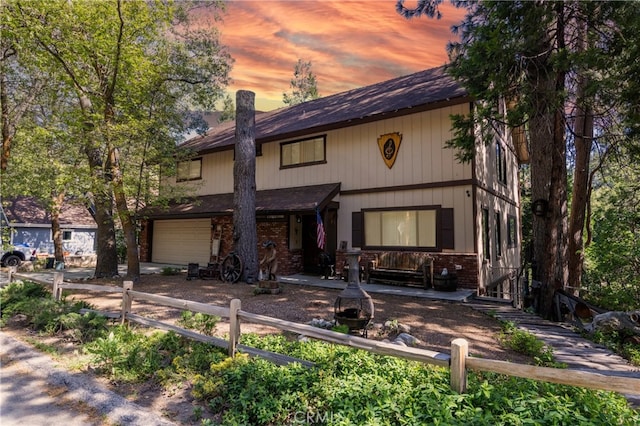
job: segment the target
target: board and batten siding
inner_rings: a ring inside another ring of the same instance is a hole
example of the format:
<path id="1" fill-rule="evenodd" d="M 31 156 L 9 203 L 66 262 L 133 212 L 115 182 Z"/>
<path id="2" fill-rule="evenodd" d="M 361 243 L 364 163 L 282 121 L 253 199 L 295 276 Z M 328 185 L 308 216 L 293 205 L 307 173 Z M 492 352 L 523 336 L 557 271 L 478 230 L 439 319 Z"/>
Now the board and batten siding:
<path id="1" fill-rule="evenodd" d="M 446 141 L 452 137 L 450 115 L 469 112 L 469 103 L 464 103 L 447 107 L 334 130 L 308 136 L 310 137 L 326 135 L 326 163 L 308 166 L 280 169 L 280 143 L 285 141 L 267 143 L 262 146 L 262 154 L 256 160 L 256 178 L 257 190 L 273 189 L 341 182 L 341 190 L 350 194 L 338 196 L 335 200 L 341 203 L 338 219 L 338 241 L 351 241 L 351 212 L 367 208 L 392 208 L 426 206 L 440 206 L 454 209 L 455 252 L 471 253 L 475 251 L 473 209 L 470 185 L 445 186 L 456 181 L 468 181 L 473 178 L 472 165 L 459 163 L 455 156 L 455 151 L 445 147 Z M 202 181 L 194 183 L 184 183 L 193 185 L 196 195 L 229 193 L 233 191 L 233 150 L 204 155 L 202 163 Z M 381 135 L 395 132 L 403 136 L 395 163 L 390 170 L 382 159 L 377 140 Z M 405 185 L 431 184 L 437 186 L 429 189 L 402 189 Z M 398 187 L 390 192 L 388 187 Z"/>
<path id="2" fill-rule="evenodd" d="M 478 230 L 478 253 L 481 260 L 478 270 L 481 286 L 486 286 L 513 272 L 520 267 L 520 250 L 522 241 L 521 228 L 521 210 L 519 191 L 518 162 L 510 135 L 510 130 L 505 129 L 503 134 L 496 137 L 491 144 L 478 144 L 474 164 L 478 186 L 476 193 L 476 226 Z M 498 178 L 496 146 L 498 142 L 502 143 L 506 153 L 506 183 L 501 183 Z M 484 247 L 482 227 L 482 209 L 487 209 L 489 213 L 489 243 L 490 251 L 487 258 Z M 517 244 L 513 246 L 508 246 L 508 222 L 510 216 L 516 219 Z M 501 246 L 502 252 L 499 257 L 496 248 L 496 229 L 500 225 Z M 500 218 L 499 222 L 495 221 L 497 214 Z"/>
<path id="3" fill-rule="evenodd" d="M 211 248 L 211 219 L 206 219 L 190 219 L 158 220 L 154 221 L 153 229 L 152 262 L 161 263 L 170 263 L 182 265 L 186 265 L 189 263 L 198 263 L 205 266 L 210 260 Z"/>
<path id="4" fill-rule="evenodd" d="M 326 163 L 308 166 L 280 169 L 280 143 L 285 141 L 267 143 L 262 146 L 262 154 L 256 160 L 256 178 L 257 190 L 273 189 L 340 182 L 343 190 L 357 190 L 426 183 L 444 182 L 453 180 L 472 179 L 471 165 L 458 163 L 453 150 L 444 147 L 445 141 L 452 137 L 450 114 L 467 112 L 469 108 L 467 103 L 330 131 L 308 136 L 310 137 L 326 135 Z M 195 195 L 205 195 L 229 193 L 233 191 L 233 150 L 207 154 L 202 157 L 202 181 L 186 182 L 181 185 L 191 185 Z M 377 141 L 381 135 L 395 132 L 402 133 L 402 140 L 396 161 L 392 169 L 388 169 L 382 159 Z"/>

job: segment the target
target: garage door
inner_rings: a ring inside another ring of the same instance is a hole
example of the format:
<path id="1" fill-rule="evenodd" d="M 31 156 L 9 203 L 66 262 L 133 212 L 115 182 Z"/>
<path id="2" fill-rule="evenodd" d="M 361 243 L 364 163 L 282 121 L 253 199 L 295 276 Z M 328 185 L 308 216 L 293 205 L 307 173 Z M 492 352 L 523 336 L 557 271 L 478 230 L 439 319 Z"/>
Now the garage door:
<path id="1" fill-rule="evenodd" d="M 182 265 L 186 265 L 189 263 L 198 263 L 205 266 L 210 260 L 211 230 L 211 219 L 206 219 L 170 220 L 159 220 L 154 222 L 153 229 L 152 261 L 158 263 L 170 263 Z"/>

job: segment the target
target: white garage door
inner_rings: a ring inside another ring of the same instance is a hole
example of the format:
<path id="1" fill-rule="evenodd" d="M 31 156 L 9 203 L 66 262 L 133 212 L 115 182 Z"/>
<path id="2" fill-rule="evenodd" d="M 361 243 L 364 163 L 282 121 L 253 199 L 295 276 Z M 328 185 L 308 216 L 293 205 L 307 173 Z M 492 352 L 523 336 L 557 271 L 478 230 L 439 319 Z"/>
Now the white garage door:
<path id="1" fill-rule="evenodd" d="M 186 265 L 189 263 L 198 263 L 205 266 L 210 260 L 211 242 L 211 219 L 206 219 L 168 220 L 163 220 L 155 221 L 153 227 L 152 261 L 158 263 L 170 263 L 182 265 Z"/>

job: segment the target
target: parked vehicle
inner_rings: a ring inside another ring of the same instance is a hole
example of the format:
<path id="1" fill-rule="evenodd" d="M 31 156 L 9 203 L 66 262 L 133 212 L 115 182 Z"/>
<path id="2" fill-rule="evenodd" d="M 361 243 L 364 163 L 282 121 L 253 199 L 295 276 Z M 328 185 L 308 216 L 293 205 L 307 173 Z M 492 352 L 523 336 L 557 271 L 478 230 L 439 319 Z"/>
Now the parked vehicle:
<path id="1" fill-rule="evenodd" d="M 36 249 L 25 245 L 14 245 L 10 250 L 4 251 L 0 251 L 0 265 L 8 267 L 9 266 L 19 266 L 22 262 L 27 261 L 31 261 L 36 259 Z"/>

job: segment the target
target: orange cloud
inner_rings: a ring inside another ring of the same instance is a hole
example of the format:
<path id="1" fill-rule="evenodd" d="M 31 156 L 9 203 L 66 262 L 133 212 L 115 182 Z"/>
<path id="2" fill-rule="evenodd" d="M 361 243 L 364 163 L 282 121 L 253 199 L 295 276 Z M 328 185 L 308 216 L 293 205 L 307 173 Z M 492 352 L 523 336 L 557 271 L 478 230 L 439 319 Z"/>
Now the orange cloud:
<path id="1" fill-rule="evenodd" d="M 316 75 L 319 93 L 324 96 L 408 74 L 443 64 L 447 61 L 446 46 L 448 41 L 455 39 L 449 28 L 461 21 L 464 12 L 446 4 L 442 4 L 443 20 L 423 18 L 407 20 L 395 12 L 395 0 L 341 1 L 235 1 L 227 2 L 227 10 L 219 27 L 224 42 L 235 61 L 231 75 L 233 82 L 229 89 L 232 93 L 241 89 L 255 92 L 257 109 L 271 109 L 282 105 L 282 93 L 290 90 L 290 82 L 297 59 L 312 61 L 312 72 Z"/>

